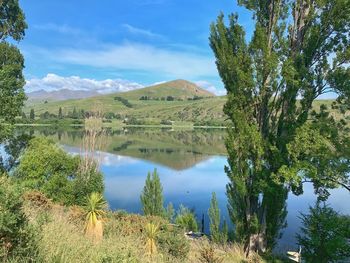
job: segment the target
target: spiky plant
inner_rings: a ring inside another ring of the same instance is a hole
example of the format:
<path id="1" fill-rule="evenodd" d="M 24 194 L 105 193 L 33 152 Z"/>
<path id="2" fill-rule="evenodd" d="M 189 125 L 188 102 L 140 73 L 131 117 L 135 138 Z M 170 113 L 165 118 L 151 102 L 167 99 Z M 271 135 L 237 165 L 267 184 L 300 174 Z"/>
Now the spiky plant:
<path id="1" fill-rule="evenodd" d="M 146 250 L 148 255 L 152 257 L 154 255 L 157 253 L 157 248 L 156 241 L 160 232 L 160 228 L 159 224 L 149 223 L 147 223 L 145 227 L 145 231 L 147 240 L 146 243 Z"/>
<path id="2" fill-rule="evenodd" d="M 102 240 L 103 234 L 103 219 L 105 215 L 105 210 L 107 206 L 107 204 L 102 194 L 101 193 L 93 192 L 87 199 L 84 207 L 86 212 L 86 220 L 85 231 L 86 235 L 90 237 L 96 242 L 98 242 Z"/>

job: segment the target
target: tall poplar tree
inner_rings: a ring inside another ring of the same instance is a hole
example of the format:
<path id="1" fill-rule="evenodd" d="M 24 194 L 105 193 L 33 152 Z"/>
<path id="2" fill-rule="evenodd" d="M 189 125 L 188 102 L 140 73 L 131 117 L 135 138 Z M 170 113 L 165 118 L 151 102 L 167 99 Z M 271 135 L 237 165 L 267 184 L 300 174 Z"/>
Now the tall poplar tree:
<path id="1" fill-rule="evenodd" d="M 350 36 L 350 0 L 238 0 L 238 4 L 250 10 L 253 15 L 254 31 L 251 39 L 247 40 L 244 27 L 238 23 L 238 15 L 231 14 L 226 25 L 223 13 L 211 27 L 210 44 L 216 58 L 216 65 L 228 94 L 224 112 L 231 121 L 226 142 L 229 157 L 228 165 L 225 169 L 230 180 L 227 186 L 227 193 L 229 200 L 228 209 L 236 231 L 236 238 L 244 243 L 246 253 L 253 251 L 264 251 L 273 247 L 280 228 L 284 225 L 285 215 L 285 202 L 289 190 L 300 195 L 303 191 L 303 183 L 312 181 L 316 192 L 322 198 L 326 198 L 328 194 L 327 189 L 342 186 L 350 190 L 349 173 L 350 138 L 344 117 L 350 106 Z M 314 101 L 322 95 L 329 92 L 337 93 L 338 97 L 331 106 L 336 114 L 330 114 L 330 109 L 324 105 L 314 111 Z"/>

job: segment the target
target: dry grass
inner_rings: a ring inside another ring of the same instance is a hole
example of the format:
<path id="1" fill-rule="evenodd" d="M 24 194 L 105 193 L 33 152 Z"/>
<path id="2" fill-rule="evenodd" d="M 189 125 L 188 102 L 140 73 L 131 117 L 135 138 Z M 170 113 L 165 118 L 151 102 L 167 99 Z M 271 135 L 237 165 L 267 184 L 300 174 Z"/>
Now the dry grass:
<path id="1" fill-rule="evenodd" d="M 243 248 L 241 245 L 237 244 L 219 245 L 211 243 L 208 239 L 205 238 L 191 242 L 191 251 L 189 259 L 189 262 L 212 263 L 241 263 L 245 262 L 254 263 L 266 263 L 259 255 L 253 253 L 248 260 L 246 257 Z"/>
<path id="2" fill-rule="evenodd" d="M 190 251 L 188 256 L 183 258 L 175 258 L 159 247 L 158 252 L 151 257 L 147 256 L 147 249 L 145 249 L 147 242 L 147 234 L 144 228 L 149 222 L 159 226 L 159 230 L 163 232 L 172 231 L 167 221 L 161 218 L 155 217 L 149 217 L 119 212 L 109 212 L 105 222 L 105 234 L 103 240 L 97 243 L 86 237 L 84 233 L 84 211 L 80 208 L 75 206 L 68 207 L 52 204 L 41 207 L 33 204 L 29 197 L 25 207 L 25 212 L 30 217 L 33 224 L 41 224 L 39 236 L 38 251 L 38 262 L 80 263 L 81 262 L 130 262 L 177 263 L 175 262 L 212 263 L 264 262 L 259 256 L 254 255 L 248 260 L 244 257 L 244 253 L 242 247 L 238 245 L 232 245 L 220 246 L 212 244 L 205 238 L 198 240 L 190 241 Z M 38 199 L 42 202 L 47 203 L 43 198 L 35 195 L 34 201 Z M 179 234 L 179 237 L 185 239 L 184 235 Z M 156 234 L 153 239 L 157 239 Z"/>

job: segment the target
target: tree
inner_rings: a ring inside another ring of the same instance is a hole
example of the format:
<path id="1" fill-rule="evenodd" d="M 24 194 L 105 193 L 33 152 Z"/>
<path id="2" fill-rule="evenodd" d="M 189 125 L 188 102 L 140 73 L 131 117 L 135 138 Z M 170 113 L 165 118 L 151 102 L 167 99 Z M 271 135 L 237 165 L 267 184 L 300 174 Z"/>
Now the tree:
<path id="1" fill-rule="evenodd" d="M 13 123 L 16 116 L 21 115 L 21 108 L 24 104 L 26 97 L 23 89 L 25 82 L 22 72 L 24 65 L 24 59 L 19 50 L 15 46 L 10 44 L 6 42 L 1 42 L 0 46 L 0 105 L 3 105 L 0 108 L 0 119 L 3 119 L 8 122 Z"/>
<path id="2" fill-rule="evenodd" d="M 102 240 L 103 236 L 103 218 L 105 215 L 105 210 L 107 206 L 107 204 L 102 195 L 102 194 L 96 192 L 92 192 L 88 197 L 85 204 L 84 208 L 86 212 L 86 220 L 85 231 L 86 235 L 92 238 L 95 242 L 99 242 Z"/>
<path id="3" fill-rule="evenodd" d="M 289 188 L 296 194 L 302 194 L 304 181 L 313 181 L 316 192 L 324 199 L 327 195 L 327 189 L 343 186 L 349 189 L 349 138 L 346 125 L 342 119 L 349 108 L 350 96 L 350 71 L 349 67 L 350 57 L 349 33 L 350 19 L 350 2 L 345 0 L 335 1 L 328 0 L 322 1 L 296 0 L 292 1 L 270 0 L 239 0 L 238 4 L 252 11 L 255 27 L 251 40 L 247 43 L 244 28 L 238 24 L 238 15 L 230 15 L 227 27 L 222 13 L 211 27 L 210 44 L 215 55 L 217 68 L 228 94 L 224 110 L 230 121 L 226 142 L 229 158 L 225 170 L 230 180 L 227 186 L 229 216 L 235 225 L 236 238 L 242 241 L 247 255 L 252 251 L 264 251 L 273 247 L 280 228 L 285 225 L 285 202 Z M 331 91 L 338 94 L 338 98 L 332 107 L 339 112 L 336 119 L 329 114 L 329 108 L 322 107 L 318 113 L 313 112 L 313 102 L 321 95 Z"/>
<path id="4" fill-rule="evenodd" d="M 59 107 L 58 116 L 59 119 L 63 119 L 63 116 L 62 109 L 63 108 Z"/>
<path id="5" fill-rule="evenodd" d="M 25 16 L 19 5 L 18 0 L 4 0 L 0 2 L 0 15 L 1 19 L 0 30 L 0 41 L 4 40 L 8 37 L 12 37 L 14 40 L 18 41 L 22 40 L 25 34 L 25 30 L 27 27 L 25 20 Z"/>
<path id="6" fill-rule="evenodd" d="M 348 259 L 350 256 L 350 246 L 349 242 L 350 234 L 350 217 L 342 216 L 340 215 L 330 207 L 323 205 L 322 207 L 318 201 L 315 207 L 309 207 L 309 215 L 302 214 L 301 217 L 302 222 L 301 233 L 297 235 L 298 242 L 302 247 L 302 255 L 306 262 L 317 262 L 321 263 L 332 262 L 337 262 Z"/>
<path id="7" fill-rule="evenodd" d="M 34 109 L 31 109 L 30 112 L 30 120 L 35 120 L 35 114 Z"/>
<path id="8" fill-rule="evenodd" d="M 156 169 L 154 169 L 154 171 L 151 175 L 150 171 L 147 176 L 144 188 L 140 197 L 144 214 L 149 215 L 164 216 L 165 212 L 165 211 L 163 203 L 163 189 L 160 180 L 159 176 Z"/>
<path id="9" fill-rule="evenodd" d="M 220 227 L 221 223 L 221 218 L 219 206 L 216 196 L 215 192 L 213 192 L 208 212 L 210 224 L 210 236 L 212 241 L 216 243 L 226 243 L 228 239 L 228 227 L 226 222 L 225 220 L 223 224 L 221 229 Z"/>
<path id="10" fill-rule="evenodd" d="M 72 117 L 74 119 L 78 119 L 79 115 L 78 117 L 78 113 L 75 107 L 73 108 Z"/>
<path id="11" fill-rule="evenodd" d="M 210 223 L 210 234 L 212 241 L 218 243 L 221 241 L 220 224 L 220 210 L 218 206 L 218 203 L 215 192 L 213 193 L 212 194 L 212 198 L 210 204 L 210 206 L 208 212 Z"/>
<path id="12" fill-rule="evenodd" d="M 26 27 L 25 18 L 17 0 L 4 0 L 0 2 L 0 15 L 1 19 L 0 26 L 0 100 L 0 119 L 4 119 L 6 122 L 13 123 L 16 116 L 20 115 L 23 104 L 26 98 L 23 89 L 25 82 L 22 72 L 24 65 L 24 59 L 19 50 L 14 46 L 4 41 L 9 37 L 19 42 L 24 36 Z"/>
<path id="13" fill-rule="evenodd" d="M 37 189 L 56 202 L 60 202 L 67 205 L 82 204 L 85 197 L 93 192 L 103 192 L 103 175 L 94 169 L 86 170 L 83 175 L 79 168 L 80 158 L 71 156 L 49 139 L 43 138 L 35 138 L 30 140 L 29 144 L 23 153 L 21 157 L 20 163 L 14 172 L 14 177 L 24 186 L 30 189 Z"/>

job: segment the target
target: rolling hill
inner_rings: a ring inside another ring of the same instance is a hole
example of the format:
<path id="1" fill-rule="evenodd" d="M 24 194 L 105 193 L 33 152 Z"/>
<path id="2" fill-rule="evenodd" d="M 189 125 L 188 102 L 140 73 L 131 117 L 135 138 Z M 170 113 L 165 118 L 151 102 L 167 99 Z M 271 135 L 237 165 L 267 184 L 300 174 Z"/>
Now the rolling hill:
<path id="1" fill-rule="evenodd" d="M 61 106 L 64 115 L 76 108 L 76 110 L 94 111 L 98 110 L 105 113 L 110 112 L 124 116 L 132 117 L 152 122 L 162 120 L 185 121 L 192 121 L 190 122 L 211 120 L 224 121 L 224 116 L 222 109 L 225 102 L 225 97 L 217 97 L 213 94 L 199 87 L 193 83 L 183 80 L 177 80 L 127 92 L 111 94 L 80 99 L 74 99 L 70 100 L 41 102 L 28 101 L 25 107 L 25 113 L 28 114 L 30 109 L 34 109 L 36 116 L 47 111 L 56 115 Z M 127 106 L 124 101 L 128 102 Z"/>
<path id="2" fill-rule="evenodd" d="M 59 101 L 38 102 L 28 101 L 25 110 L 26 115 L 33 108 L 37 116 L 47 111 L 56 115 L 61 106 L 64 115 L 74 110 L 95 111 L 118 114 L 123 118 L 127 117 L 141 120 L 147 124 L 158 124 L 162 121 L 174 121 L 198 123 L 209 125 L 222 124 L 226 118 L 223 112 L 223 107 L 226 101 L 226 97 L 222 96 L 218 97 L 190 82 L 183 80 L 177 80 L 127 92 L 102 95 L 81 99 L 75 99 Z M 332 100 L 316 100 L 314 103 L 315 110 L 319 110 L 321 104 L 326 104 L 330 109 Z M 335 117 L 339 117 L 335 111 L 333 113 Z"/>

